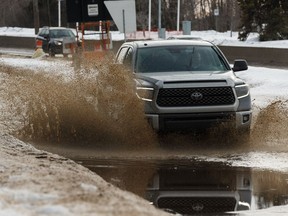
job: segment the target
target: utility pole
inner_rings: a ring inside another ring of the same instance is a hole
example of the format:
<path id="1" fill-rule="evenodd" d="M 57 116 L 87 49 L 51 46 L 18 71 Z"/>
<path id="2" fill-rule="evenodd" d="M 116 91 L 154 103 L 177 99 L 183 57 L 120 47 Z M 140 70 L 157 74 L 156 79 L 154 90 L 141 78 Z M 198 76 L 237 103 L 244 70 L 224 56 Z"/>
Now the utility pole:
<path id="1" fill-rule="evenodd" d="M 39 21 L 39 13 L 38 0 L 33 0 L 33 12 L 34 22 L 35 34 L 37 35 L 39 31 L 40 22 Z"/>

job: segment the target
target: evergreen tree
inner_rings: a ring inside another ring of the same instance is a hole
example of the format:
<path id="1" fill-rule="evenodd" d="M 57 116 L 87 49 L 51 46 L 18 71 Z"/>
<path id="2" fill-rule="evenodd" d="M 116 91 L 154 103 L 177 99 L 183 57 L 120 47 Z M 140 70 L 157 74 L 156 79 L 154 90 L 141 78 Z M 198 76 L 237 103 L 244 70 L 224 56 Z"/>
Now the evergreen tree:
<path id="1" fill-rule="evenodd" d="M 239 40 L 246 40 L 250 32 L 257 31 L 260 35 L 260 41 L 287 39 L 288 37 L 288 4 L 287 0 L 238 0 L 239 5 L 242 13 L 241 18 L 241 30 L 239 33 Z"/>

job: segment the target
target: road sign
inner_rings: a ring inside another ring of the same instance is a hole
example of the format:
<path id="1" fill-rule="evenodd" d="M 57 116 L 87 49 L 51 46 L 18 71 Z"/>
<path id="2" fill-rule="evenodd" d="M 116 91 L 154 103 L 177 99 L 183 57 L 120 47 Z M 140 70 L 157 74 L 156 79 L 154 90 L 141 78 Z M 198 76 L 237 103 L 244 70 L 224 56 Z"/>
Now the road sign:
<path id="1" fill-rule="evenodd" d="M 67 21 L 70 22 L 92 22 L 103 21 L 112 20 L 112 18 L 109 13 L 105 5 L 104 4 L 104 0 L 66 0 L 67 16 Z"/>
<path id="2" fill-rule="evenodd" d="M 131 33 L 136 31 L 136 17 L 135 0 L 130 0 L 126 1 L 103 1 L 106 6 L 114 21 L 118 28 L 121 33 Z"/>

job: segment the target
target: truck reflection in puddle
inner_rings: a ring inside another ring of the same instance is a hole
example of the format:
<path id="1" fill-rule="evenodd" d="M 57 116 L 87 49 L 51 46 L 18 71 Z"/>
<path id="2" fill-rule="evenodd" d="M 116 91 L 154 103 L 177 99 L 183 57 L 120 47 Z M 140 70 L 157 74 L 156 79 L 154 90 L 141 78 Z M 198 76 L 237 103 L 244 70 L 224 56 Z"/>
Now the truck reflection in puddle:
<path id="1" fill-rule="evenodd" d="M 176 167 L 161 167 L 154 176 L 152 181 L 148 186 L 146 198 L 159 208 L 185 215 L 189 215 L 227 212 L 243 210 L 249 210 L 252 198 L 251 172 L 243 169 L 237 171 L 225 168 L 225 169 L 209 167 L 192 167 L 178 166 Z"/>
<path id="2" fill-rule="evenodd" d="M 109 182 L 124 190 L 130 191 L 146 199 L 159 208 L 169 212 L 181 215 L 227 215 L 236 214 L 235 211 L 266 208 L 277 205 L 283 205 L 288 204 L 288 189 L 287 185 L 288 174 L 259 170 L 254 170 L 250 168 L 236 168 L 223 163 L 207 162 L 203 161 L 189 160 L 146 160 L 137 161 L 121 159 L 110 160 L 78 160 L 83 165 L 95 172 Z"/>

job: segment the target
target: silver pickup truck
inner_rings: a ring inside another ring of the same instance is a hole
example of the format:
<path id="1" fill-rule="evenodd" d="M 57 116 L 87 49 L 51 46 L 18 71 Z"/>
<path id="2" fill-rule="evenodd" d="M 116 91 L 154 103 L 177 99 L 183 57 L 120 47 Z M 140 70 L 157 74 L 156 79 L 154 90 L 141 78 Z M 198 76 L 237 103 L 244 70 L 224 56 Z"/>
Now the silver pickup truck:
<path id="1" fill-rule="evenodd" d="M 175 40 L 141 41 L 127 42 L 122 44 L 116 55 L 116 62 L 130 67 L 134 75 L 137 86 L 136 93 L 139 99 L 145 101 L 145 114 L 152 126 L 157 131 L 184 130 L 207 128 L 227 121 L 237 131 L 244 131 L 245 133 L 250 131 L 252 113 L 251 108 L 251 100 L 249 88 L 245 81 L 236 76 L 235 72 L 249 69 L 245 60 L 235 60 L 232 69 L 220 49 L 210 42 L 198 39 L 194 40 Z"/>

